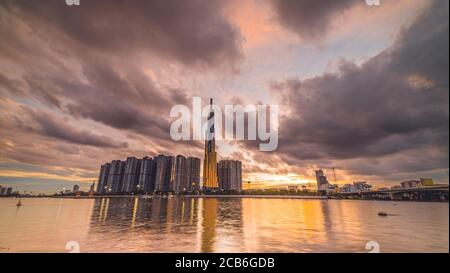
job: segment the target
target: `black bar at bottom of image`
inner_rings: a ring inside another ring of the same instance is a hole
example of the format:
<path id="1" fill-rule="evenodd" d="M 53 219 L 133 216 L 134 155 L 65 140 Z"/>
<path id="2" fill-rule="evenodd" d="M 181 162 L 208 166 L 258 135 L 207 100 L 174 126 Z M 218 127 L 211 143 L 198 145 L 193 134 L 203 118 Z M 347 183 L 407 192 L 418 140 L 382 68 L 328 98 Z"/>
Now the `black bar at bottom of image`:
<path id="1" fill-rule="evenodd" d="M 425 270 L 429 272 L 440 270 L 447 265 L 449 254 L 402 254 L 370 253 L 348 254 L 343 253 L 329 254 L 257 253 L 141 253 L 137 254 L 125 253 L 104 254 L 96 253 L 60 254 L 5 254 L 0 254 L 0 260 L 7 261 L 19 269 L 36 269 L 36 265 L 41 264 L 49 271 L 69 268 L 74 265 L 81 270 L 88 268 L 91 273 L 97 269 L 103 272 L 111 269 L 117 272 L 130 272 L 134 270 L 141 270 L 151 272 L 299 272 L 314 269 L 324 271 L 341 269 L 358 272 L 362 269 L 385 269 L 406 271 L 411 270 Z"/>

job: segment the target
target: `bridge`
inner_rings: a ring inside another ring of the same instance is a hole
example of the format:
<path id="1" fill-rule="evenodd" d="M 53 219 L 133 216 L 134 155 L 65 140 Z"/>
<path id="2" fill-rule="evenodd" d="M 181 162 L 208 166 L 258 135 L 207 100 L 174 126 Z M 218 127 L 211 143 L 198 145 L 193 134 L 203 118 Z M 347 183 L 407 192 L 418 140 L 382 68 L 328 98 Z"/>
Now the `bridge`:
<path id="1" fill-rule="evenodd" d="M 340 193 L 339 196 L 340 197 L 348 199 L 363 199 L 386 200 L 403 200 L 426 201 L 449 201 L 449 185 L 434 185 L 436 186 L 431 186 L 412 188 L 397 188 L 385 189 L 370 191 L 364 191 L 352 193 Z"/>

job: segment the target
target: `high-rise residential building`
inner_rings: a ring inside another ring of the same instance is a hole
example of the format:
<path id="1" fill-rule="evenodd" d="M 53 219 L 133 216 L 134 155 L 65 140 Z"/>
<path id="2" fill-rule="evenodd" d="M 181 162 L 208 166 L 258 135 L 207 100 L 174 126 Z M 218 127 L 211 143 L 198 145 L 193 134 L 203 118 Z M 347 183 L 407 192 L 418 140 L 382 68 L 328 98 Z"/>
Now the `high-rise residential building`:
<path id="1" fill-rule="evenodd" d="M 80 188 L 79 185 L 74 185 L 73 188 L 72 192 L 76 194 L 77 193 L 78 193 Z"/>
<path id="2" fill-rule="evenodd" d="M 320 169 L 315 171 L 316 177 L 317 186 L 319 191 L 322 190 L 327 190 L 328 188 L 328 184 L 329 184 L 326 177 L 323 172 L 324 171 Z"/>
<path id="3" fill-rule="evenodd" d="M 158 192 L 167 192 L 173 189 L 173 185 L 175 180 L 175 157 L 171 156 L 159 155 L 153 160 L 156 160 L 156 168 L 155 191 Z"/>
<path id="4" fill-rule="evenodd" d="M 240 161 L 232 160 L 223 160 L 218 163 L 218 172 L 219 188 L 223 190 L 242 190 L 242 165 Z"/>
<path id="5" fill-rule="evenodd" d="M 185 191 L 190 192 L 195 191 L 199 191 L 200 189 L 200 176 L 201 160 L 200 158 L 192 157 L 188 157 L 186 161 L 186 167 L 188 174 L 186 187 L 185 185 Z"/>
<path id="6" fill-rule="evenodd" d="M 97 183 L 97 193 L 102 193 L 106 192 L 107 188 L 107 184 L 110 170 L 111 164 L 109 163 L 105 163 L 107 164 L 102 165 L 100 169 L 99 177 Z"/>
<path id="7" fill-rule="evenodd" d="M 125 161 L 117 160 L 113 160 L 111 163 L 110 170 L 108 178 L 107 187 L 107 192 L 112 193 L 117 193 L 121 191 L 122 189 L 124 175 L 125 167 Z"/>
<path id="8" fill-rule="evenodd" d="M 215 150 L 215 139 L 214 116 L 214 112 L 212 108 L 213 100 L 211 97 L 210 104 L 210 111 L 207 122 L 208 125 L 206 133 L 205 148 L 204 153 L 203 176 L 203 188 L 206 190 L 211 190 L 218 189 L 217 164 L 217 154 Z"/>
<path id="9" fill-rule="evenodd" d="M 181 155 L 177 155 L 176 157 L 175 168 L 175 180 L 173 185 L 173 189 L 170 189 L 173 191 L 177 193 L 186 191 L 186 188 L 188 179 L 188 175 L 187 162 L 186 157 L 185 157 Z"/>
<path id="10" fill-rule="evenodd" d="M 127 193 L 133 192 L 138 190 L 140 170 L 141 160 L 136 158 L 137 157 L 128 157 L 126 161 L 125 168 L 124 179 L 123 181 L 122 192 Z"/>
<path id="11" fill-rule="evenodd" d="M 155 190 L 156 168 L 156 162 L 153 158 L 149 157 L 144 157 L 141 161 L 139 180 L 139 191 L 141 191 L 145 193 L 152 192 Z"/>
<path id="12" fill-rule="evenodd" d="M 179 154 L 175 159 L 175 178 L 173 186 L 170 190 L 176 192 L 175 193 L 196 191 L 200 190 L 200 169 L 201 161 L 199 158 L 191 157 L 187 158 Z"/>

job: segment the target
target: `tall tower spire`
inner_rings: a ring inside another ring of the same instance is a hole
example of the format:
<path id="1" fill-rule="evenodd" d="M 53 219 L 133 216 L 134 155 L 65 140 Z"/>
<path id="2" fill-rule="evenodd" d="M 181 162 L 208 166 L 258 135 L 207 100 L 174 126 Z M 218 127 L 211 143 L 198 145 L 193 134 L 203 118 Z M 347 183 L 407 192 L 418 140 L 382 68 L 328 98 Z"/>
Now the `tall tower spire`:
<path id="1" fill-rule="evenodd" d="M 211 97 L 210 102 L 210 112 L 208 118 L 208 125 L 206 135 L 205 146 L 203 176 L 203 186 L 204 190 L 213 190 L 218 188 L 217 169 L 217 155 L 215 149 L 215 138 L 214 117 L 213 104 L 213 100 Z"/>

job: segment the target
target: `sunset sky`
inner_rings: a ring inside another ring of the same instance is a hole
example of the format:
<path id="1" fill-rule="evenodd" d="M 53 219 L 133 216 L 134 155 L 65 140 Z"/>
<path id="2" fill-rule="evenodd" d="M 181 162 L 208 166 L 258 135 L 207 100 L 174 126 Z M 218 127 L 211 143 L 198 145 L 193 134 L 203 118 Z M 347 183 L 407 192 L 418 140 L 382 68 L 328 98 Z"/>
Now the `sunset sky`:
<path id="1" fill-rule="evenodd" d="M 173 105 L 185 104 L 191 108 L 193 95 L 202 97 L 205 105 L 211 96 L 218 105 L 233 104 L 279 104 L 279 146 L 275 152 L 260 152 L 255 141 L 217 141 L 219 159 L 234 158 L 242 161 L 244 180 L 269 187 L 281 184 L 314 182 L 314 169 L 323 168 L 330 181 L 334 183 L 332 168 L 336 168 L 337 182 L 341 184 L 364 180 L 379 186 L 392 185 L 408 179 L 433 178 L 436 183 L 449 183 L 449 1 L 401 0 L 381 0 L 381 6 L 368 6 L 364 0 L 327 1 L 323 0 L 139 1 L 81 1 L 81 6 L 67 6 L 64 0 L 25 1 L 19 0 L 0 0 L 0 185 L 36 192 L 54 192 L 77 183 L 85 188 L 97 178 L 100 165 L 111 160 L 135 156 L 165 154 L 203 157 L 203 141 L 174 142 L 170 137 L 170 110 Z"/>

